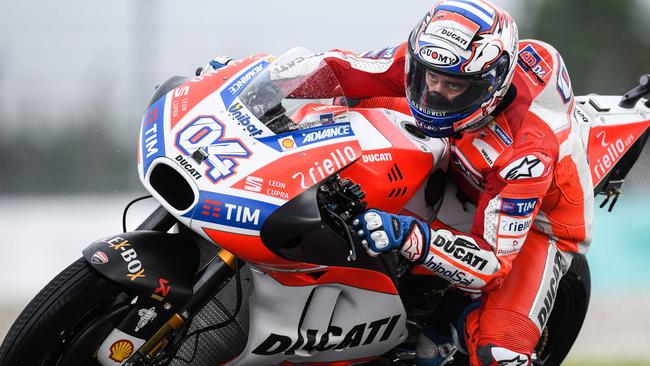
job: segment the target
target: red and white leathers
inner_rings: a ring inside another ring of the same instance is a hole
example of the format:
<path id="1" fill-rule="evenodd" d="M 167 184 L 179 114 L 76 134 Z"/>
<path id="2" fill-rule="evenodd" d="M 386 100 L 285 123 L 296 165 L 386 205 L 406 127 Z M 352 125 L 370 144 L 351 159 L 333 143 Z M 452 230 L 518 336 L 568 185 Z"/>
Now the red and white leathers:
<path id="1" fill-rule="evenodd" d="M 505 97 L 507 105 L 483 128 L 451 139 L 451 173 L 456 183 L 477 206 L 477 211 L 470 233 L 459 232 L 438 221 L 433 221 L 428 256 L 421 259 L 420 271 L 426 268 L 467 291 L 483 293 L 481 307 L 467 316 L 466 337 L 472 365 L 513 364 L 527 364 L 552 308 L 559 280 L 569 267 L 573 254 L 586 252 L 589 245 L 593 211 L 593 193 L 586 153 L 577 123 L 572 117 L 573 96 L 566 68 L 558 52 L 548 44 L 533 40 L 520 41 L 517 67 L 509 96 Z M 339 50 L 326 53 L 324 58 L 337 75 L 347 97 L 354 99 L 374 97 L 361 102 L 360 106 L 380 106 L 409 111 L 404 99 L 381 97 L 403 97 L 405 88 L 404 68 L 406 44 L 395 47 L 359 54 Z"/>

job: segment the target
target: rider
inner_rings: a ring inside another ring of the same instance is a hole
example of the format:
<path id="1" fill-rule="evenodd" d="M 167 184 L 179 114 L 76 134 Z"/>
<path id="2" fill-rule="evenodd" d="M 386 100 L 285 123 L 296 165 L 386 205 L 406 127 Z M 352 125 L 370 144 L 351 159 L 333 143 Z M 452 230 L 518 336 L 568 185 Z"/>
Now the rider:
<path id="1" fill-rule="evenodd" d="M 361 215 L 354 223 L 370 255 L 396 250 L 419 266 L 436 274 L 461 289 L 480 297 L 480 305 L 466 309 L 453 332 L 454 340 L 426 328 L 418 345 L 418 365 L 442 365 L 449 360 L 456 348 L 468 352 L 472 365 L 529 365 L 536 345 L 552 309 L 559 280 L 568 269 L 574 253 L 585 253 L 589 245 L 593 211 L 592 183 L 585 150 L 576 121 L 571 117 L 574 100 L 566 68 L 559 53 L 548 44 L 535 40 L 518 41 L 517 27 L 509 14 L 486 0 L 444 0 L 435 4 L 411 32 L 408 41 L 398 46 L 358 54 L 337 50 L 321 55 L 337 75 L 347 98 L 363 99 L 359 106 L 391 106 L 398 110 L 404 96 L 421 132 L 433 138 L 449 138 L 451 145 L 450 174 L 458 186 L 477 207 L 471 232 L 458 231 L 437 220 L 429 224 L 410 216 L 397 215 L 372 209 Z M 205 69 L 222 67 L 229 59 L 214 59 Z"/>
<path id="2" fill-rule="evenodd" d="M 397 249 L 408 259 L 446 279 L 460 289 L 481 294 L 480 307 L 470 310 L 456 345 L 469 351 L 471 365 L 528 365 L 553 305 L 559 280 L 567 270 L 575 253 L 584 253 L 589 245 L 593 211 L 593 193 L 586 153 L 576 121 L 572 119 L 573 96 L 566 68 L 558 52 L 548 44 L 535 40 L 518 41 L 516 24 L 508 13 L 485 0 L 450 0 L 437 2 L 412 31 L 408 41 L 398 46 L 359 54 L 336 50 L 325 54 L 325 60 L 338 76 L 346 96 L 355 98 L 404 96 L 421 132 L 433 138 L 449 137 L 451 144 L 451 174 L 457 184 L 478 207 L 471 232 L 459 232 L 439 221 L 428 224 L 411 216 L 397 215 L 370 209 L 354 222 L 370 255 Z M 418 363 L 436 365 L 445 363 L 450 353 L 448 344 L 440 344 L 441 336 L 430 339 L 439 347 L 427 361 L 420 353 Z"/>

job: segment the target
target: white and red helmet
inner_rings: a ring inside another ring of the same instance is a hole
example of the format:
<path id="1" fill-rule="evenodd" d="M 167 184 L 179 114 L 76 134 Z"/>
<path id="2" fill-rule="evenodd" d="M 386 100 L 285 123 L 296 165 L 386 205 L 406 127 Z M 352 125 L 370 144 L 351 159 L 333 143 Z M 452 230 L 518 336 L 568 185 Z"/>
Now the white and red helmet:
<path id="1" fill-rule="evenodd" d="M 423 133 L 433 137 L 452 136 L 458 132 L 480 128 L 487 122 L 486 118 L 500 103 L 511 84 L 518 54 L 518 34 L 515 22 L 508 13 L 486 0 L 446 0 L 436 3 L 412 31 L 409 38 L 406 68 L 406 95 L 411 111 Z M 461 94 L 450 98 L 431 90 L 430 78 L 440 78 Z"/>

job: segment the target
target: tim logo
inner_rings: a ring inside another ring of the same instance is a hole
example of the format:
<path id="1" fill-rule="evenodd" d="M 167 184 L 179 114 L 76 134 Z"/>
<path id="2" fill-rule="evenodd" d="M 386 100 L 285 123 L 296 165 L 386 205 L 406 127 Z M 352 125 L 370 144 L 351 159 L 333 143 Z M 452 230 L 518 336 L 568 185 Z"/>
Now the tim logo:
<path id="1" fill-rule="evenodd" d="M 501 205 L 501 212 L 513 216 L 527 216 L 531 214 L 534 210 L 536 206 L 537 202 L 536 198 L 525 199 L 503 198 Z"/>
<path id="2" fill-rule="evenodd" d="M 234 173 L 237 166 L 238 166 L 237 159 L 246 158 L 250 157 L 250 151 L 241 143 L 239 139 L 224 139 L 224 126 L 213 116 L 199 116 L 183 128 L 176 136 L 176 146 L 185 154 L 190 155 L 200 148 L 207 152 L 208 156 L 204 162 L 209 166 L 205 172 L 207 177 L 214 183 Z"/>

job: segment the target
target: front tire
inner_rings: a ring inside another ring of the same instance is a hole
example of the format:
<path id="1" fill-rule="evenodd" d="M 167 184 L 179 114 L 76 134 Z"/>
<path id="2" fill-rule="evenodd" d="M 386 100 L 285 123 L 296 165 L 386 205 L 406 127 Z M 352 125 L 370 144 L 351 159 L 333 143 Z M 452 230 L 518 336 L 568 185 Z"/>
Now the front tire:
<path id="1" fill-rule="evenodd" d="M 97 273 L 84 259 L 80 258 L 60 273 L 41 290 L 22 312 L 12 326 L 0 347 L 0 366 L 17 366 L 56 365 L 66 366 L 81 365 L 98 365 L 95 355 L 96 350 L 107 335 L 129 310 L 130 298 L 118 285 Z"/>

